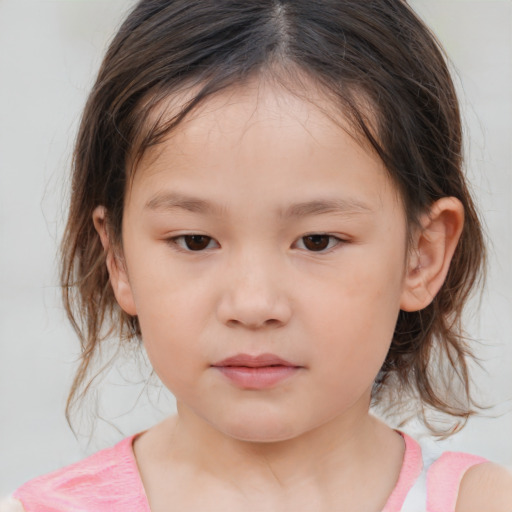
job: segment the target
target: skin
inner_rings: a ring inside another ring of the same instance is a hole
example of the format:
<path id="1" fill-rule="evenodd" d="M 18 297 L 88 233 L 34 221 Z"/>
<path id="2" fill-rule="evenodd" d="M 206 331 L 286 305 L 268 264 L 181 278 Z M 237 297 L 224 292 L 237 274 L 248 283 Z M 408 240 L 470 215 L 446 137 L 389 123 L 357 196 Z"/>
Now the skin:
<path id="1" fill-rule="evenodd" d="M 400 308 L 411 311 L 426 307 L 443 283 L 463 224 L 463 210 L 456 198 L 441 198 L 423 218 L 409 248 L 406 243 L 407 226 L 402 204 L 381 161 L 314 105 L 262 80 L 244 88 L 226 91 L 209 100 L 178 127 L 168 139 L 143 157 L 125 200 L 121 249 L 108 241 L 103 207 L 97 207 L 93 218 L 107 253 L 107 262 L 116 299 L 126 312 L 139 317 L 145 349 L 158 376 L 177 398 L 178 414 L 138 436 L 133 448 L 152 511 L 165 511 L 169 502 L 183 510 L 352 510 L 374 512 L 382 508 L 396 483 L 404 452 L 403 438 L 368 413 L 372 384 L 385 358 Z M 245 389 L 232 383 L 212 364 L 239 353 L 273 353 L 299 367 L 293 375 L 268 390 Z M 304 236 L 324 234 L 325 250 L 311 250 Z M 203 235 L 204 250 L 192 251 L 184 235 Z M 311 203 L 335 200 L 338 209 L 315 209 Z"/>

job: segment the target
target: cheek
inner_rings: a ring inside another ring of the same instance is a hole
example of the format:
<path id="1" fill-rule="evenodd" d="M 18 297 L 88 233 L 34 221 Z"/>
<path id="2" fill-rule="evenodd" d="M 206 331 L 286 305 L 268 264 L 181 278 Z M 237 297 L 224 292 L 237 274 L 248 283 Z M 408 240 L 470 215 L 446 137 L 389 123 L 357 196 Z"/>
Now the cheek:
<path id="1" fill-rule="evenodd" d="M 351 267 L 351 272 L 341 272 L 338 276 L 317 290 L 310 302 L 315 304 L 315 315 L 310 317 L 311 322 L 321 327 L 322 332 L 315 346 L 316 357 L 321 358 L 328 354 L 327 368 L 334 372 L 345 372 L 356 380 L 360 378 L 365 381 L 375 377 L 385 358 L 391 341 L 399 311 L 401 284 L 401 269 L 396 264 L 376 264 L 360 259 L 358 264 Z"/>
<path id="2" fill-rule="evenodd" d="M 133 286 L 139 321 L 144 345 L 151 363 L 157 374 L 167 387 L 172 389 L 182 384 L 185 380 L 187 372 L 204 365 L 203 356 L 199 342 L 203 324 L 201 313 L 206 308 L 204 295 L 201 301 L 201 291 L 196 287 L 189 287 L 178 279 L 177 275 L 167 275 L 163 272 L 157 272 L 158 267 L 154 264 L 152 272 L 146 271 L 143 275 L 139 275 Z"/>

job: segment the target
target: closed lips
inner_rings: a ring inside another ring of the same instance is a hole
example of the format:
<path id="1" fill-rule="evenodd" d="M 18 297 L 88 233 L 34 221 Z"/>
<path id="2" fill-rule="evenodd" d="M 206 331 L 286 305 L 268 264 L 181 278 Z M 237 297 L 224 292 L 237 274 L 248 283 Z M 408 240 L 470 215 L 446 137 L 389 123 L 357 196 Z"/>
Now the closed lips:
<path id="1" fill-rule="evenodd" d="M 221 367 L 246 367 L 253 368 L 279 366 L 296 367 L 298 366 L 275 355 L 271 354 L 262 354 L 257 356 L 253 356 L 246 354 L 239 354 L 213 364 L 212 366 Z"/>

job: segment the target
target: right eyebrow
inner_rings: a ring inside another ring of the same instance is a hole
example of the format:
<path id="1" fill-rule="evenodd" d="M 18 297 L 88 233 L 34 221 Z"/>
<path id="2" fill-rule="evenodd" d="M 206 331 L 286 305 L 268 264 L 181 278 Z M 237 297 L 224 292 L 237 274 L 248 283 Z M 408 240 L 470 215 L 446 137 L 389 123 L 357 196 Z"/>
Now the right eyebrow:
<path id="1" fill-rule="evenodd" d="M 170 211 L 176 209 L 183 209 L 194 213 L 209 214 L 220 214 L 225 210 L 221 206 L 202 199 L 174 192 L 168 192 L 166 193 L 161 193 L 156 195 L 145 204 L 144 209 Z"/>

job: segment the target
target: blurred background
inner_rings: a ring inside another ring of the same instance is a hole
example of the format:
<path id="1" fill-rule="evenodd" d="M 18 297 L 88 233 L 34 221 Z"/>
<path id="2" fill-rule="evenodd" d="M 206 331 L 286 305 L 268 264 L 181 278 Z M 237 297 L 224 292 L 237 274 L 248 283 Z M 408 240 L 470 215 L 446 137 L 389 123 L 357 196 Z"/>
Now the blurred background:
<path id="1" fill-rule="evenodd" d="M 144 385 L 150 370 L 142 357 L 138 362 L 122 364 L 107 374 L 102 386 L 101 417 L 93 432 L 88 421 L 81 422 L 75 438 L 64 418 L 65 402 L 78 355 L 78 341 L 66 319 L 60 300 L 57 266 L 57 250 L 65 220 L 67 180 L 71 151 L 81 111 L 108 42 L 133 2 L 126 0 L 0 0 L 0 497 L 8 494 L 24 481 L 77 460 L 132 433 L 142 430 L 174 411 L 173 397 L 155 384 Z M 476 352 L 482 361 L 482 369 L 475 368 L 475 379 L 481 400 L 496 407 L 471 420 L 463 431 L 444 443 L 447 449 L 470 451 L 512 467 L 512 79 L 512 0 L 413 0 L 409 2 L 434 30 L 451 59 L 463 109 L 467 151 L 467 171 L 487 228 L 490 245 L 488 285 L 480 303 L 475 300 L 468 315 L 469 332 L 477 341 Z"/>

